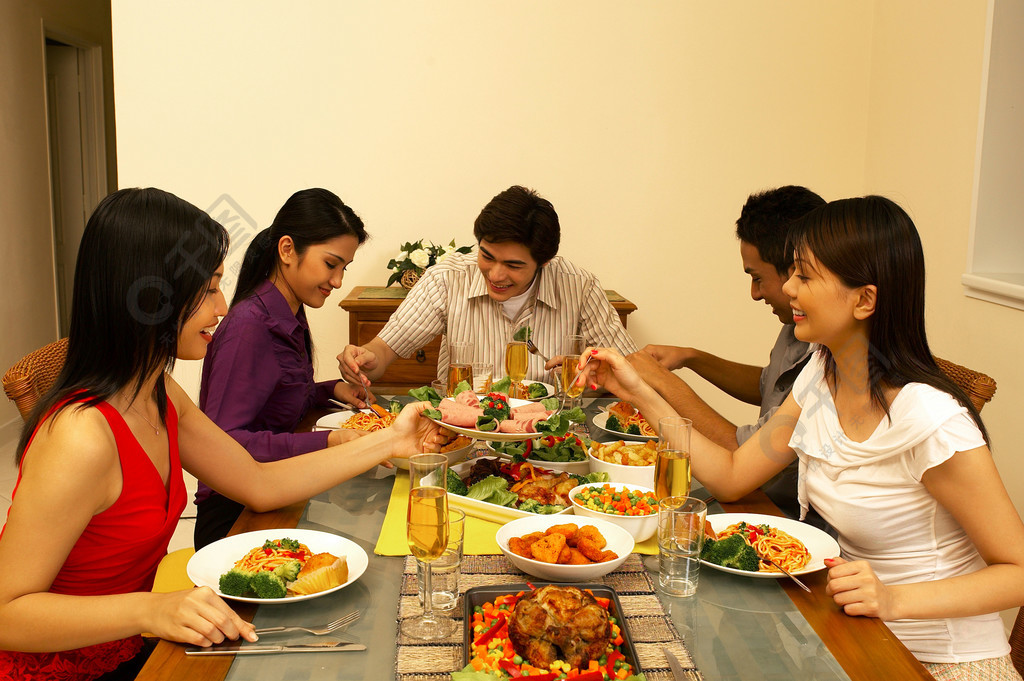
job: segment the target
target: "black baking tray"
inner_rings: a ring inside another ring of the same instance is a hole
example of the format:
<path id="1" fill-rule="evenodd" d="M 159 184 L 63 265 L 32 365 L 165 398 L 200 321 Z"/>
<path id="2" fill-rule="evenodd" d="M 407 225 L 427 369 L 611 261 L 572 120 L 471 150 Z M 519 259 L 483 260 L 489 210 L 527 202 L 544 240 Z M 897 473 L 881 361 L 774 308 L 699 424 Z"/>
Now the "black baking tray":
<path id="1" fill-rule="evenodd" d="M 620 648 L 627 662 L 632 666 L 634 675 L 642 673 L 635 648 L 628 625 L 623 614 L 621 603 L 615 590 L 603 584 L 591 583 L 558 583 L 537 581 L 531 584 L 521 583 L 475 587 L 469 589 L 463 594 L 464 613 L 463 636 L 464 642 L 463 667 L 469 663 L 471 645 L 474 608 L 499 596 L 510 594 L 516 594 L 520 591 L 529 592 L 535 587 L 551 585 L 570 586 L 589 591 L 595 596 L 609 599 L 609 614 L 617 620 L 623 639 L 623 643 Z"/>

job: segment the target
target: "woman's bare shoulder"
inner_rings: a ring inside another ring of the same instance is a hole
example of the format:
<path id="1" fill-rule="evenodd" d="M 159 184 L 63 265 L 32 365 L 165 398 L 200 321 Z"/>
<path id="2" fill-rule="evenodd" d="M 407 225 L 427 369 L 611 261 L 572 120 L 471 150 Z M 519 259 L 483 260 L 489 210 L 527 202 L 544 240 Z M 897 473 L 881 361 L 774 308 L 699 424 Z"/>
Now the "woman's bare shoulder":
<path id="1" fill-rule="evenodd" d="M 99 408 L 79 403 L 66 406 L 44 420 L 38 428 L 32 442 L 26 451 L 26 459 L 48 463 L 52 459 L 64 466 L 105 467 L 117 461 L 117 447 L 110 425 Z"/>

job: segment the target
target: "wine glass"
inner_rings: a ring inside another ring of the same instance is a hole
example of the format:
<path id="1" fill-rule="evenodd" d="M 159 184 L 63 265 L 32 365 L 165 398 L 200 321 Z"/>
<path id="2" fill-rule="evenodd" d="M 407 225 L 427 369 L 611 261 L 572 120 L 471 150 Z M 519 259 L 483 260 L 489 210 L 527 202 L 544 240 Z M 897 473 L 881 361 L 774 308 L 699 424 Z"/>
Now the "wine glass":
<path id="1" fill-rule="evenodd" d="M 517 335 L 521 335 L 518 330 L 506 344 L 505 361 L 505 371 L 512 383 L 513 388 L 509 394 L 512 395 L 521 388 L 521 382 L 525 379 L 528 369 L 528 350 L 525 339 L 521 341 L 516 340 Z"/>
<path id="2" fill-rule="evenodd" d="M 689 495 L 691 484 L 690 457 L 690 442 L 692 423 L 691 419 L 680 417 L 664 417 L 659 420 L 658 456 L 655 467 L 655 492 L 658 499 L 677 496 L 685 497 Z"/>
<path id="3" fill-rule="evenodd" d="M 409 637 L 424 640 L 437 640 L 446 638 L 455 631 L 456 623 L 450 617 L 434 612 L 431 577 L 431 562 L 442 556 L 448 545 L 448 511 L 446 490 L 447 456 L 442 454 L 425 453 L 409 457 L 410 488 L 407 519 L 407 540 L 413 556 L 423 564 L 423 590 L 425 595 L 422 615 L 403 620 L 401 627 L 402 633 Z"/>
<path id="4" fill-rule="evenodd" d="M 448 397 L 453 397 L 459 382 L 466 381 L 472 388 L 473 382 L 472 368 L 474 345 L 470 342 L 449 342 L 448 373 L 446 390 Z"/>
<path id="5" fill-rule="evenodd" d="M 582 335 L 570 334 L 565 337 L 562 348 L 563 360 L 561 367 L 561 384 L 563 392 L 571 401 L 569 407 L 572 408 L 576 406 L 576 402 L 584 391 L 584 386 L 572 383 L 578 372 L 579 361 L 586 344 Z"/>

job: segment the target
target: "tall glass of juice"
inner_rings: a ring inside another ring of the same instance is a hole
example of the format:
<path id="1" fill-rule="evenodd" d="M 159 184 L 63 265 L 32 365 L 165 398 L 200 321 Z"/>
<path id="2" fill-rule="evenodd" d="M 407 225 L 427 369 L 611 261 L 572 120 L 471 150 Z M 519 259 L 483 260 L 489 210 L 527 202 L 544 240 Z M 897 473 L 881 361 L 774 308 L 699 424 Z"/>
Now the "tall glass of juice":
<path id="1" fill-rule="evenodd" d="M 472 342 L 448 342 L 448 357 L 447 396 L 452 397 L 459 382 L 466 381 L 472 389 L 473 381 L 472 368 L 474 348 Z"/>
<path id="2" fill-rule="evenodd" d="M 690 441 L 692 429 L 692 420 L 681 417 L 664 417 L 659 420 L 658 425 L 659 438 L 658 445 L 658 456 L 655 467 L 655 493 L 659 500 L 668 497 L 681 496 L 685 497 L 689 495 L 691 484 L 690 457 Z"/>

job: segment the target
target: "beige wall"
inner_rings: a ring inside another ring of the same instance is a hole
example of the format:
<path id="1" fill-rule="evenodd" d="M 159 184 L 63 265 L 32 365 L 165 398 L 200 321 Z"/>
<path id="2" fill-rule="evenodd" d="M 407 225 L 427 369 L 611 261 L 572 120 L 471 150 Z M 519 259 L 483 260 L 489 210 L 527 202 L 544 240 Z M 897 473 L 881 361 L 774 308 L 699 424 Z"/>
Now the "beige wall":
<path id="1" fill-rule="evenodd" d="M 741 361 L 763 362 L 778 326 L 767 310 L 750 302 L 731 229 L 743 200 L 752 190 L 789 183 L 807 184 L 828 199 L 874 192 L 889 195 L 909 210 L 923 234 L 928 261 L 929 328 L 936 353 L 986 371 L 999 381 L 999 393 L 985 413 L 1002 473 L 1019 509 L 1024 507 L 1024 478 L 1012 426 L 1024 383 L 1015 351 L 1024 330 L 1022 313 L 964 297 L 958 280 L 965 266 L 975 163 L 986 15 L 985 2 L 933 4 L 917 0 L 833 3 L 531 2 L 306 2 L 298 10 L 248 3 L 177 3 L 172 6 L 114 0 L 120 178 L 123 185 L 159 185 L 205 208 L 227 193 L 263 228 L 286 197 L 299 188 L 320 185 L 334 190 L 360 213 L 373 236 L 348 272 L 345 288 L 311 316 L 322 377 L 335 372 L 333 357 L 345 341 L 348 320 L 335 303 L 354 284 L 384 284 L 386 263 L 402 241 L 423 237 L 469 243 L 472 219 L 489 197 L 514 182 L 533 186 L 553 201 L 563 221 L 563 251 L 639 305 L 629 324 L 638 342 L 673 342 L 709 348 Z M 741 422 L 752 413 L 698 384 L 714 405 Z M 174 38 L 160 45 L 151 28 Z M 195 367 L 179 372 L 193 385 Z"/>
<path id="2" fill-rule="evenodd" d="M 4 77 L 0 78 L 0 251 L 3 255 L 2 278 L 4 290 L 0 300 L 0 371 L 4 371 L 24 354 L 57 338 L 56 306 L 52 248 L 53 244 L 46 111 L 44 49 L 44 30 L 53 32 L 82 45 L 99 46 L 102 54 L 108 118 L 105 127 L 108 188 L 116 188 L 116 166 L 113 104 L 110 8 L 108 0 L 82 0 L 72 3 L 59 0 L 0 0 L 0 65 Z M 12 402 L 0 398 L 0 444 L 17 436 L 22 421 Z"/>

